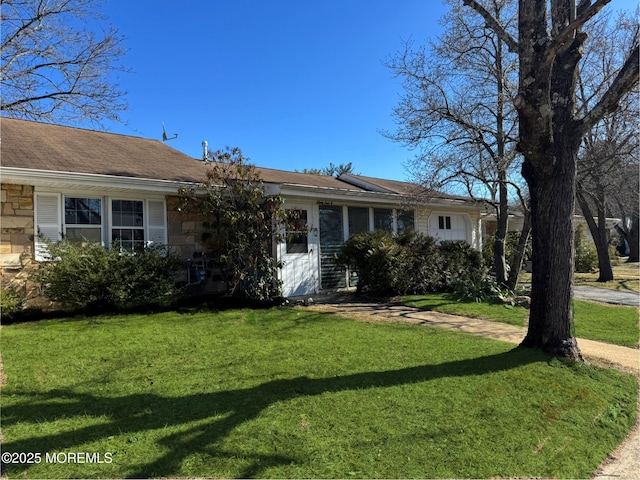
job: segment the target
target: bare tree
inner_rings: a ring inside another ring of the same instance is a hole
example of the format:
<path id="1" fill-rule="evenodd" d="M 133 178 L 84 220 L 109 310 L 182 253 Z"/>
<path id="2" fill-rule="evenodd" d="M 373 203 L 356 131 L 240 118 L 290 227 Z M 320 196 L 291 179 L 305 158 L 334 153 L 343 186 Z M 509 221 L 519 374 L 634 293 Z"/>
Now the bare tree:
<path id="1" fill-rule="evenodd" d="M 637 184 L 638 168 L 638 138 L 637 133 L 638 91 L 634 90 L 621 101 L 620 108 L 597 123 L 585 137 L 578 158 L 577 201 L 587 222 L 598 253 L 599 274 L 598 281 L 605 282 L 614 278 L 609 251 L 609 231 L 606 222 L 607 216 L 619 216 L 622 220 L 622 226 L 624 236 L 629 233 L 628 222 L 638 210 Z M 577 94 L 578 104 L 583 111 L 588 111 L 589 107 L 597 102 L 602 94 L 615 78 L 625 59 L 619 50 L 619 45 L 631 44 L 638 35 L 638 23 L 626 12 L 621 12 L 612 19 L 610 14 L 603 12 L 589 27 L 590 45 L 580 65 Z"/>
<path id="2" fill-rule="evenodd" d="M 622 221 L 617 227 L 618 232 L 626 242 L 628 247 L 628 262 L 640 262 L 640 179 L 638 175 L 638 156 L 634 155 L 631 162 L 618 171 L 619 184 L 615 194 L 610 197 L 615 198 L 613 202 L 617 207 L 616 212 Z"/>
<path id="3" fill-rule="evenodd" d="M 573 317 L 572 301 L 573 297 L 574 234 L 573 219 L 575 208 L 577 155 L 583 138 L 603 118 L 617 109 L 621 100 L 638 82 L 639 51 L 637 41 L 630 45 L 619 45 L 625 59 L 623 66 L 597 102 L 586 111 L 578 111 L 576 99 L 578 67 L 588 37 L 581 28 L 600 12 L 611 0 L 583 1 L 576 7 L 576 0 L 519 0 L 518 33 L 517 39 L 478 0 L 463 0 L 464 4 L 474 9 L 519 58 L 519 90 L 515 100 L 519 121 L 519 148 L 524 157 L 522 172 L 530 191 L 533 247 L 532 295 L 528 331 L 521 345 L 536 348 L 558 355 L 580 360 L 582 356 L 572 333 Z"/>
<path id="4" fill-rule="evenodd" d="M 104 118 L 119 121 L 119 113 L 126 109 L 123 92 L 115 82 L 113 74 L 126 71 L 117 62 L 123 54 L 122 39 L 113 28 L 98 35 L 90 29 L 87 20 L 103 20 L 96 10 L 97 0 L 0 0 L 2 27 L 0 49 L 0 79 L 2 86 L 0 109 L 4 115 L 43 121 L 66 123 L 82 119 L 100 125 Z"/>
<path id="5" fill-rule="evenodd" d="M 496 281 L 514 289 L 522 257 L 517 259 L 509 279 L 505 248 L 510 200 L 522 199 L 521 186 L 512 180 L 517 177 L 520 158 L 515 150 L 517 139 L 517 116 L 512 102 L 517 88 L 517 56 L 508 52 L 503 40 L 490 29 L 480 17 L 469 15 L 457 0 L 449 0 L 451 9 L 441 22 L 446 28 L 446 32 L 427 48 L 415 49 L 409 41 L 403 51 L 386 63 L 397 77 L 403 78 L 404 95 L 393 113 L 398 127 L 394 133 L 386 133 L 387 137 L 417 150 L 416 158 L 409 164 L 413 175 L 418 181 L 432 189 L 455 189 L 461 185 L 468 195 L 487 199 L 496 212 L 497 224 L 494 246 L 494 261 Z M 497 0 L 482 0 L 482 4 L 508 29 L 515 29 L 516 12 L 512 2 Z M 526 201 L 520 203 L 526 211 Z"/>
<path id="6" fill-rule="evenodd" d="M 345 173 L 359 175 L 359 174 L 354 172 L 352 162 L 348 162 L 347 164 L 343 164 L 335 165 L 332 161 L 328 166 L 321 169 L 316 168 L 308 169 L 307 168 L 303 169 L 301 173 L 325 176 L 332 176 L 337 177 Z M 297 172 L 299 170 L 294 170 Z"/>

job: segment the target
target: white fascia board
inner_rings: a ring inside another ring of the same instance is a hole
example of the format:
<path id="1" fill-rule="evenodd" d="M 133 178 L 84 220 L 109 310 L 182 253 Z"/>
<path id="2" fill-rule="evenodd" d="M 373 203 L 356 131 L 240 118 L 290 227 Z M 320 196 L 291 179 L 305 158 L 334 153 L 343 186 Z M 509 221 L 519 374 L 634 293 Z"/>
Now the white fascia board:
<path id="1" fill-rule="evenodd" d="M 10 183 L 30 185 L 38 187 L 73 188 L 89 190 L 154 192 L 168 194 L 177 194 L 178 189 L 182 187 L 192 187 L 196 185 L 190 183 L 165 180 L 128 177 L 122 177 L 74 172 L 66 172 L 8 167 L 0 167 L 0 182 L 5 183 Z"/>

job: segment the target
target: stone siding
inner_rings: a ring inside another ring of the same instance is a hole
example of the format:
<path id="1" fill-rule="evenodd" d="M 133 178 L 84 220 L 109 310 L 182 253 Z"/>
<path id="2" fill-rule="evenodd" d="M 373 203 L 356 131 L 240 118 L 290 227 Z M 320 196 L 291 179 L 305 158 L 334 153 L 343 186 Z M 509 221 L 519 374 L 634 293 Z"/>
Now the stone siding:
<path id="1" fill-rule="evenodd" d="M 16 291 L 24 298 L 31 298 L 37 295 L 38 286 L 34 283 L 29 281 L 28 269 L 33 263 L 34 239 L 34 188 L 28 185 L 2 184 L 0 188 L 1 201 L 0 206 L 0 278 L 3 288 L 10 288 Z"/>
<path id="2" fill-rule="evenodd" d="M 1 213 L 0 226 L 1 230 L 0 247 L 0 253 L 3 257 L 7 255 L 18 255 L 25 254 L 29 255 L 33 252 L 34 240 L 34 190 L 32 186 L 24 185 L 2 184 L 0 188 L 1 202 Z"/>
<path id="3" fill-rule="evenodd" d="M 209 292 L 224 292 L 226 288 L 225 284 L 221 280 L 221 272 L 206 255 L 208 249 L 202 240 L 205 230 L 203 226 L 204 220 L 201 215 L 194 213 L 185 213 L 177 211 L 181 200 L 176 196 L 166 196 L 167 210 L 167 241 L 176 255 L 184 260 L 186 265 L 192 265 L 191 269 L 182 280 L 193 282 L 198 270 L 205 269 L 207 277 L 203 283 L 203 290 Z"/>

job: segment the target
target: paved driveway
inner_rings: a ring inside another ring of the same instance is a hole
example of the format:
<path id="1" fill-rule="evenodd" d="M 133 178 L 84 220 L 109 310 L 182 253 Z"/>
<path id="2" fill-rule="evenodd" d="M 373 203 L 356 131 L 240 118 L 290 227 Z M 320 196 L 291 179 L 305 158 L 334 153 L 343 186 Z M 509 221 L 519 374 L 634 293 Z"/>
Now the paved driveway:
<path id="1" fill-rule="evenodd" d="M 576 286 L 574 289 L 574 295 L 576 298 L 612 304 L 635 306 L 640 306 L 640 293 L 634 292 L 625 292 L 602 288 L 592 287 Z"/>

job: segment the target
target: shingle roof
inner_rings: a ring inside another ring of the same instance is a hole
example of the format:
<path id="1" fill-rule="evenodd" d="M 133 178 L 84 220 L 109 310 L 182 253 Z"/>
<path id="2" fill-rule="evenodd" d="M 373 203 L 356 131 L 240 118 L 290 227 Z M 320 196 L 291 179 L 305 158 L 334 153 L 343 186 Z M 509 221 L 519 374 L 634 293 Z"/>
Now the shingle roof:
<path id="1" fill-rule="evenodd" d="M 207 164 L 191 157 L 157 140 L 45 123 L 1 117 L 0 122 L 0 166 L 57 172 L 68 172 L 154 180 L 198 183 L 205 179 Z M 424 196 L 426 190 L 416 184 L 354 175 L 344 175 L 339 178 L 257 167 L 262 179 L 267 183 L 360 192 L 375 192 L 415 197 Z M 461 198 L 438 193 L 431 196 L 441 198 Z"/>
<path id="2" fill-rule="evenodd" d="M 424 200 L 428 200 L 434 198 L 443 199 L 472 201 L 467 197 L 457 196 L 444 193 L 429 189 L 421 185 L 415 183 L 369 177 L 360 175 L 348 174 L 344 174 L 337 178 L 346 182 L 353 182 L 365 188 L 374 189 L 377 191 L 382 191 L 415 198 L 420 198 Z"/>
<path id="3" fill-rule="evenodd" d="M 202 182 L 205 178 L 206 164 L 187 155 L 157 140 L 17 119 L 0 118 L 1 153 L 0 164 L 4 167 L 12 167 L 59 172 L 70 172 L 182 182 Z M 328 188 L 362 190 L 331 177 L 259 168 L 263 181 L 271 183 L 285 183 Z"/>
<path id="4" fill-rule="evenodd" d="M 196 181 L 203 178 L 204 172 L 202 165 L 180 152 L 158 141 L 136 137 L 16 119 L 2 118 L 0 122 L 1 154 L 0 161 L 3 167 L 13 167 L 61 172 L 70 172 L 177 181 Z"/>

